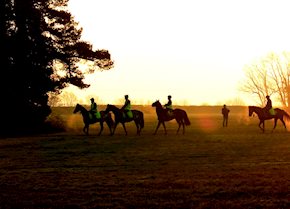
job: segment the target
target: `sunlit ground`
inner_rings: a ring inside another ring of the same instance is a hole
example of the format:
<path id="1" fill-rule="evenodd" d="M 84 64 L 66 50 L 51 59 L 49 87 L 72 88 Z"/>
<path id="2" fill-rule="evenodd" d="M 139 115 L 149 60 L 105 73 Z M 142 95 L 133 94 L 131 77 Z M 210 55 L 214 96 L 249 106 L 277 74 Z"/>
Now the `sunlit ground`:
<path id="1" fill-rule="evenodd" d="M 271 133 L 272 125 L 271 120 L 266 123 L 266 133 L 262 133 L 258 127 L 257 117 L 248 117 L 246 108 L 231 108 L 230 118 L 228 128 L 223 128 L 220 112 L 220 107 L 186 107 L 192 124 L 186 128 L 186 134 L 175 135 L 177 127 L 175 121 L 167 122 L 168 135 L 165 135 L 161 126 L 156 136 L 152 135 L 156 126 L 156 116 L 153 107 L 141 108 L 145 115 L 145 127 L 140 137 L 136 136 L 134 123 L 127 124 L 129 135 L 125 137 L 122 126 L 117 127 L 115 136 L 110 136 L 106 126 L 102 136 L 97 137 L 99 125 L 92 126 L 89 136 L 85 136 L 82 131 L 82 122 L 80 114 L 72 114 L 73 108 L 55 110 L 54 114 L 62 115 L 63 119 L 67 122 L 67 132 L 55 134 L 15 138 L 0 139 L 0 208 L 7 208 L 184 208 L 290 208 L 289 190 L 290 186 L 290 141 L 289 132 L 285 131 L 279 122 L 276 132 Z"/>

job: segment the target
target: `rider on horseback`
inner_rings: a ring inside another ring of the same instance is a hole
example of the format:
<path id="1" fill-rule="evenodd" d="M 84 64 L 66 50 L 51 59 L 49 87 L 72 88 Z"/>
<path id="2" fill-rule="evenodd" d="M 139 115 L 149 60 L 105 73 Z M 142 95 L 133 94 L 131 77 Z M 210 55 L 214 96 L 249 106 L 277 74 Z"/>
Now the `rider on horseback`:
<path id="1" fill-rule="evenodd" d="M 271 97 L 267 95 L 266 98 L 267 99 L 267 103 L 265 107 L 264 108 L 266 114 L 269 115 L 267 114 L 274 115 L 275 115 L 275 111 L 272 106 L 272 102 L 270 98 Z"/>
<path id="2" fill-rule="evenodd" d="M 129 99 L 128 95 L 125 95 L 125 102 L 121 109 L 122 110 L 123 110 L 125 114 L 124 113 L 125 117 L 132 118 L 133 118 L 133 115 L 131 109 L 131 103 Z"/>
<path id="3" fill-rule="evenodd" d="M 167 111 L 168 115 L 172 115 L 173 111 L 172 103 L 171 96 L 172 95 L 168 95 L 168 101 L 164 106 Z"/>
<path id="4" fill-rule="evenodd" d="M 90 109 L 89 111 L 92 117 L 91 118 L 93 119 L 100 118 L 100 114 L 97 110 L 97 105 L 95 101 L 94 102 L 94 98 L 89 99 L 91 100 L 91 104 Z"/>

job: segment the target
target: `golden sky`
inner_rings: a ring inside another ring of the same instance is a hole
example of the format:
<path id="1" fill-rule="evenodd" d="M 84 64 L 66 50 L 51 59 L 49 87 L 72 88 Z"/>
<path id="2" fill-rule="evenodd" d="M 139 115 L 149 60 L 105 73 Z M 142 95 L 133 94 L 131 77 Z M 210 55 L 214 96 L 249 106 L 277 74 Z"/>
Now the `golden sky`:
<path id="1" fill-rule="evenodd" d="M 168 95 L 172 95 L 173 103 L 197 105 L 204 104 L 222 104 L 234 99 L 239 98 L 250 104 L 254 99 L 251 94 L 246 96 L 238 90 L 238 83 L 242 78 L 244 65 L 251 63 L 255 59 L 264 56 L 271 51 L 290 51 L 290 0 L 176 0 L 70 0 L 69 7 L 71 12 L 83 28 L 83 39 L 92 43 L 95 49 L 109 49 L 116 66 L 110 71 L 97 72 L 87 80 L 92 84 L 89 89 L 77 93 L 81 95 L 93 95 L 104 103 L 113 103 L 123 98 L 124 94 L 129 94 L 131 101 L 146 102 L 158 100 L 165 103 Z"/>

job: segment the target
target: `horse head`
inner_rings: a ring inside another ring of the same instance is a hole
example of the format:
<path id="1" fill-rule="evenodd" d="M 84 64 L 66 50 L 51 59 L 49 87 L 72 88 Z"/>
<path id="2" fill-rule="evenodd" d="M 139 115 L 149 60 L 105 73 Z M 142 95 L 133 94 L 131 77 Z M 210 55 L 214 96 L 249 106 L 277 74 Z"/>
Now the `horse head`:
<path id="1" fill-rule="evenodd" d="M 249 117 L 251 117 L 253 113 L 253 109 L 252 106 L 248 106 L 249 113 L 248 111 L 249 115 Z"/>
<path id="2" fill-rule="evenodd" d="M 251 106 L 247 107 L 249 108 L 249 116 L 250 118 L 253 114 L 253 113 L 257 111 L 255 106 Z"/>
<path id="3" fill-rule="evenodd" d="M 108 103 L 105 111 L 107 113 L 111 111 L 113 111 L 113 112 L 117 110 L 118 109 L 115 105 L 109 104 Z"/>
<path id="4" fill-rule="evenodd" d="M 80 109 L 81 105 L 77 104 L 73 112 L 74 114 L 78 112 L 79 110 L 80 112 Z"/>
<path id="5" fill-rule="evenodd" d="M 153 104 L 152 102 L 152 107 L 156 107 L 161 106 L 161 102 L 160 104 L 159 100 L 156 100 Z"/>

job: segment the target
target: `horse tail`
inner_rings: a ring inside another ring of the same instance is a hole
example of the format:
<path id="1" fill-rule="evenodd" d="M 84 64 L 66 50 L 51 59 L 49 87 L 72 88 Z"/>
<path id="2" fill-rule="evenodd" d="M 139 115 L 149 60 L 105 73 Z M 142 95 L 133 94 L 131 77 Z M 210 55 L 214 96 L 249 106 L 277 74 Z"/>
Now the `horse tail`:
<path id="1" fill-rule="evenodd" d="M 141 128 L 144 128 L 144 116 L 143 112 L 140 112 L 140 124 Z"/>
<path id="2" fill-rule="evenodd" d="M 114 121 L 112 117 L 112 115 L 109 111 L 107 114 L 107 122 L 111 125 L 109 126 L 113 127 L 115 122 Z"/>
<path id="3" fill-rule="evenodd" d="M 191 123 L 186 112 L 184 110 L 184 121 L 186 126 L 189 126 Z"/>
<path id="4" fill-rule="evenodd" d="M 284 117 L 288 120 L 290 120 L 290 116 L 286 111 L 282 110 L 283 116 L 286 116 Z"/>

